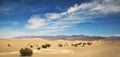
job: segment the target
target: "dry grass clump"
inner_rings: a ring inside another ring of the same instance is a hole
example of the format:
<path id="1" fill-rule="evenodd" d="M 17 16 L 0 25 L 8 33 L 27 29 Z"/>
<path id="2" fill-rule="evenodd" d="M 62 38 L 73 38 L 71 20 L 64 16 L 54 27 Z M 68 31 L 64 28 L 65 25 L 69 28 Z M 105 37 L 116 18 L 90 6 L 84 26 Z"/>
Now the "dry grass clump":
<path id="1" fill-rule="evenodd" d="M 20 52 L 21 56 L 32 56 L 33 52 L 32 49 L 28 48 L 21 48 L 19 52 Z"/>
<path id="2" fill-rule="evenodd" d="M 60 47 L 64 46 L 62 44 L 58 44 L 59 48 Z"/>
<path id="3" fill-rule="evenodd" d="M 46 48 L 51 47 L 51 44 L 45 44 L 41 46 L 43 47 L 41 48 Z"/>

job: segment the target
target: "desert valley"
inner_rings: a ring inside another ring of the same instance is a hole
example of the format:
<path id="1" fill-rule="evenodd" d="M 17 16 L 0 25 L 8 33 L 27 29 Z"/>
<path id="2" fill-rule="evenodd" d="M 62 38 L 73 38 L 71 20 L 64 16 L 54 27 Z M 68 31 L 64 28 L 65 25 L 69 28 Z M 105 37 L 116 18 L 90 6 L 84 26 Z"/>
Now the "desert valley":
<path id="1" fill-rule="evenodd" d="M 20 39 L 0 39 L 0 57 L 23 57 L 20 54 L 19 50 L 22 48 L 29 48 L 33 50 L 33 55 L 30 57 L 68 57 L 66 56 L 71 57 L 120 57 L 120 41 L 118 40 L 95 40 L 91 41 L 85 40 L 73 40 L 75 41 L 69 40 L 60 40 L 62 39 L 56 40 L 49 40 L 41 38 L 24 38 Z M 44 47 L 42 46 L 46 44 L 50 45 L 48 46 L 50 47 Z"/>
<path id="2" fill-rule="evenodd" d="M 120 57 L 120 0 L 0 0 L 0 57 Z"/>

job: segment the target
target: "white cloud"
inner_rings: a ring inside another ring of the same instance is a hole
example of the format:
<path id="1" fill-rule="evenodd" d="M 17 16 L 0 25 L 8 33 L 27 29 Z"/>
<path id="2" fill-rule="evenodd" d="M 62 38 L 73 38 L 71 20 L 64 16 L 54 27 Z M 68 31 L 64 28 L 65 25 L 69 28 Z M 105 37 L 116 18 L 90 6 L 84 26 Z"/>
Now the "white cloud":
<path id="1" fill-rule="evenodd" d="M 26 28 L 33 29 L 39 29 L 39 31 L 44 31 L 41 33 L 47 32 L 60 31 L 73 26 L 79 23 L 90 22 L 94 22 L 93 19 L 101 17 L 100 14 L 104 14 L 108 13 L 106 14 L 120 12 L 120 6 L 118 4 L 119 0 L 113 0 L 115 1 L 111 0 L 112 1 L 104 0 L 99 1 L 97 0 L 92 1 L 94 2 L 85 3 L 79 4 L 81 5 L 76 4 L 73 6 L 69 8 L 65 12 L 57 13 L 46 13 L 44 18 L 41 18 L 37 16 L 38 17 L 31 17 L 28 21 L 28 25 L 27 23 Z"/>
<path id="2" fill-rule="evenodd" d="M 118 0 L 103 0 L 99 1 L 97 0 L 93 0 L 95 1 L 89 3 L 85 3 L 79 4 L 81 5 L 76 4 L 73 6 L 69 8 L 67 8 L 69 9 L 65 11 L 67 12 L 55 13 L 46 13 L 45 16 L 49 19 L 53 20 L 54 18 L 54 20 L 57 19 L 63 18 L 67 16 L 78 12 L 79 13 L 83 12 L 84 16 L 87 12 L 87 14 L 94 13 L 96 12 L 97 14 L 100 13 L 106 14 L 120 12 L 120 8 L 119 3 L 120 1 Z"/>
<path id="3" fill-rule="evenodd" d="M 99 1 L 95 0 L 95 2 L 97 2 L 96 6 L 93 8 L 91 9 L 94 11 L 101 11 L 101 12 L 106 14 L 111 13 L 115 13 L 113 12 L 117 13 L 115 12 L 120 12 L 120 5 L 119 7 L 120 3 L 119 5 L 120 1 L 120 0 L 103 0 Z"/>
<path id="4" fill-rule="evenodd" d="M 80 6 L 79 8 L 78 4 L 73 5 L 75 6 L 69 8 L 66 13 L 72 13 L 78 10 L 79 10 Z"/>
<path id="5" fill-rule="evenodd" d="M 28 21 L 28 23 L 25 27 L 28 29 L 37 29 L 45 25 L 46 23 L 47 22 L 43 19 L 35 15 L 36 16 L 32 16 Z"/>
<path id="6" fill-rule="evenodd" d="M 68 9 L 66 12 L 56 13 L 46 13 L 45 16 L 46 17 L 49 19 L 58 19 L 63 17 L 63 18 L 71 14 L 76 12 L 80 12 L 86 9 L 88 9 L 94 6 L 92 5 L 96 3 L 97 2 L 93 2 L 91 3 L 84 3 L 80 5 L 76 4 L 73 6 L 69 8 Z M 84 11 L 84 13 L 85 13 L 85 12 Z"/>
<path id="7" fill-rule="evenodd" d="M 53 20 L 61 17 L 61 15 L 56 13 L 47 13 L 45 16 L 50 19 L 54 19 Z"/>

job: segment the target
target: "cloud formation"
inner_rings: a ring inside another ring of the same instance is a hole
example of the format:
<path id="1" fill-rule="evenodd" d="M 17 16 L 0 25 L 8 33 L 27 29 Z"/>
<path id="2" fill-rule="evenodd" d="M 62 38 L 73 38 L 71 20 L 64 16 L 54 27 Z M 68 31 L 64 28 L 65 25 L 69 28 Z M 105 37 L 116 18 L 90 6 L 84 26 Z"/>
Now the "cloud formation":
<path id="1" fill-rule="evenodd" d="M 94 5 L 97 5 L 94 8 L 92 8 L 92 11 L 101 11 L 101 12 L 106 14 L 106 13 L 112 13 L 115 12 L 115 13 L 120 12 L 120 6 L 119 6 L 120 4 L 119 3 L 120 3 L 120 1 L 119 0 L 101 0 L 101 1 L 97 1 L 97 0 L 95 0 L 95 3 L 96 1 L 98 2 L 95 4 Z M 97 4 L 97 3 L 99 3 Z"/>
<path id="2" fill-rule="evenodd" d="M 46 21 L 38 16 L 36 15 L 34 16 L 32 16 L 28 21 L 28 23 L 25 27 L 28 29 L 37 29 L 45 25 L 46 23 Z"/>
<path id="3" fill-rule="evenodd" d="M 84 3 L 80 4 L 81 5 L 75 4 L 75 5 L 68 8 L 65 12 L 58 13 L 52 12 L 54 13 L 46 13 L 43 18 L 40 18 L 40 17 L 38 14 L 37 17 L 33 17 L 34 15 L 28 20 L 28 24 L 24 27 L 31 29 L 39 29 L 39 31 L 42 31 L 48 32 L 46 31 L 50 32 L 63 30 L 71 27 L 77 24 L 87 22 L 94 22 L 94 19 L 97 18 L 101 17 L 102 15 L 112 13 L 116 13 L 120 12 L 120 8 L 119 3 L 120 1 L 118 0 L 105 0 L 97 1 L 99 0 L 95 0 L 93 1 L 88 3 Z M 41 32 L 43 33 L 45 32 Z"/>

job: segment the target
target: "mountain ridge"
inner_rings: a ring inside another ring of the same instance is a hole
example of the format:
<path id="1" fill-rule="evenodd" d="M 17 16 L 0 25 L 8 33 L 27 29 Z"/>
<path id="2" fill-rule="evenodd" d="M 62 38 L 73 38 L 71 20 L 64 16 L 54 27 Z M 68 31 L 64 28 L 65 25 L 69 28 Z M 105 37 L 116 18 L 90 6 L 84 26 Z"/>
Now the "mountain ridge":
<path id="1" fill-rule="evenodd" d="M 23 36 L 13 37 L 16 38 L 20 38 L 18 39 L 27 38 L 41 38 L 49 40 L 60 40 L 58 39 L 65 40 L 120 40 L 120 37 L 118 36 L 107 36 L 109 37 L 101 36 L 94 36 L 80 35 L 70 35 L 72 36 L 64 35 L 57 35 L 55 36 Z"/>

